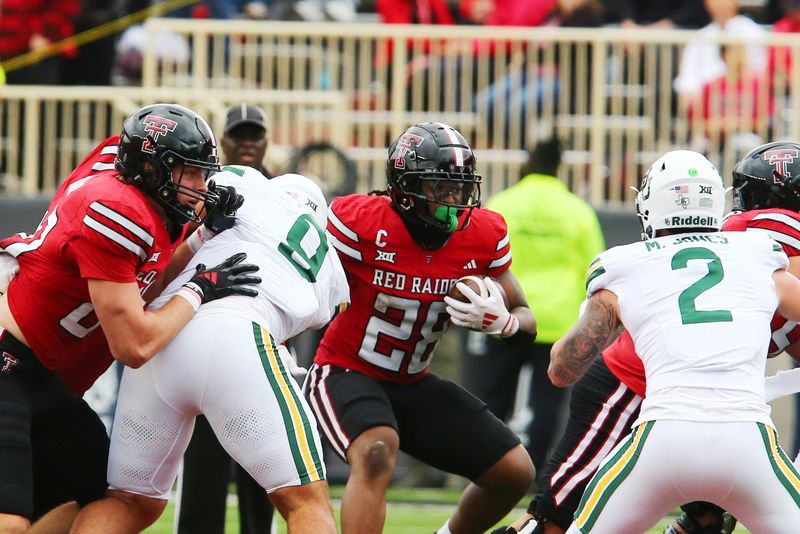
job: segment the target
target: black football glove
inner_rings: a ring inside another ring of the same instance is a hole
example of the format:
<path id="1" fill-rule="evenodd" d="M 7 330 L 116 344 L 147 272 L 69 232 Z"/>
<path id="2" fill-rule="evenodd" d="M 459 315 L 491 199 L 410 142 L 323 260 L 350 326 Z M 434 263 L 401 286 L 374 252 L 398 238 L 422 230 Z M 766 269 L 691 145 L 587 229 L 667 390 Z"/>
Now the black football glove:
<path id="1" fill-rule="evenodd" d="M 194 276 L 183 286 L 197 293 L 202 304 L 231 295 L 241 295 L 253 297 L 257 296 L 257 291 L 249 286 L 261 283 L 261 278 L 252 274 L 260 269 L 257 265 L 240 263 L 246 258 L 246 253 L 242 252 L 230 257 L 222 263 L 212 268 L 208 268 L 203 264 L 198 264 Z"/>
<path id="2" fill-rule="evenodd" d="M 244 197 L 236 192 L 234 186 L 216 185 L 212 180 L 209 184 L 209 190 L 214 193 L 217 199 L 212 205 L 207 206 L 207 214 L 203 222 L 204 226 L 215 234 L 217 234 L 232 227 L 235 221 L 236 211 L 241 207 L 244 202 Z"/>

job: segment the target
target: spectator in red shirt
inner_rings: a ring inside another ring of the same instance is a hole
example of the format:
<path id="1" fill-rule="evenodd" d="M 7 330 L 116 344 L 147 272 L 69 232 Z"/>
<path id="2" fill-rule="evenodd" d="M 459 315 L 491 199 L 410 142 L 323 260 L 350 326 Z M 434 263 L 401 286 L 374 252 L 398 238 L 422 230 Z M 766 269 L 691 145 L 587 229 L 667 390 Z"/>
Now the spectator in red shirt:
<path id="1" fill-rule="evenodd" d="M 786 0 L 784 4 L 784 16 L 773 25 L 772 31 L 778 33 L 800 33 L 800 0 Z M 777 46 L 770 49 L 770 71 L 773 75 L 777 72 L 785 76 L 791 71 L 792 57 L 792 53 L 790 47 L 781 47 Z"/>
<path id="2" fill-rule="evenodd" d="M 461 0 L 459 6 L 459 13 L 466 20 L 473 23 L 492 26 L 538 26 L 544 23 L 556 5 L 556 0 Z"/>
<path id="3" fill-rule="evenodd" d="M 49 44 L 73 36 L 73 19 L 80 10 L 80 0 L 0 0 L 0 61 L 4 62 L 19 55 L 41 49 Z M 7 84 L 55 84 L 59 82 L 59 57 L 55 56 L 41 60 L 24 68 L 7 72 Z M 75 49 L 65 52 L 65 55 L 74 55 Z"/>

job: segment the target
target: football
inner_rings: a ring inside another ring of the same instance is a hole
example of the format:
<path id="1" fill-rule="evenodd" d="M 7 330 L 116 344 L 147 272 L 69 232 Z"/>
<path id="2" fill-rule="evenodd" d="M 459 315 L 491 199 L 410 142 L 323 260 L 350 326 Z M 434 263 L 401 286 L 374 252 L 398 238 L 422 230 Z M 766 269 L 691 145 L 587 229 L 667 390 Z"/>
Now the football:
<path id="1" fill-rule="evenodd" d="M 488 295 L 488 290 L 482 277 L 473 275 L 469 275 L 458 279 L 454 285 L 450 289 L 447 295 L 462 302 L 468 302 L 468 300 L 456 286 L 457 282 L 461 282 L 481 296 L 486 298 Z M 506 293 L 499 281 L 495 278 L 491 277 L 499 289 L 505 305 L 508 309 L 508 298 Z"/>
<path id="2" fill-rule="evenodd" d="M 482 297 L 488 297 L 488 291 L 481 277 L 472 275 L 468 275 L 457 280 L 449 290 L 448 295 L 452 298 L 461 302 L 469 302 L 469 300 L 461 291 L 457 286 L 459 283 L 463 283 L 476 293 Z"/>

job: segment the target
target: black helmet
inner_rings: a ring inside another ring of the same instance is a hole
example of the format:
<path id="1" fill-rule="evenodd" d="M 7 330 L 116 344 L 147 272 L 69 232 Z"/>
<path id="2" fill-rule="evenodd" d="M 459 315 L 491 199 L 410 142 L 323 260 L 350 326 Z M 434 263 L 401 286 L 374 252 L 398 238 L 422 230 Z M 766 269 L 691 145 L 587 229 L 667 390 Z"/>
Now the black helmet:
<path id="1" fill-rule="evenodd" d="M 192 207 L 179 204 L 176 196 L 179 191 L 199 200 L 213 199 L 213 195 L 183 186 L 172 178 L 172 168 L 178 166 L 191 166 L 203 169 L 207 175 L 219 170 L 219 162 L 216 149 L 216 141 L 211 129 L 204 119 L 190 109 L 174 104 L 159 103 L 143 107 L 128 117 L 123 124 L 115 167 L 120 174 L 128 178 L 145 193 L 164 206 L 169 219 L 178 224 L 184 224 L 192 220 L 199 221 Z"/>
<path id="2" fill-rule="evenodd" d="M 800 212 L 800 143 L 780 141 L 765 144 L 753 150 L 741 159 L 734 167 L 732 172 L 733 182 L 733 209 L 738 211 L 771 208 L 783 208 Z"/>
<path id="3" fill-rule="evenodd" d="M 407 129 L 389 148 L 386 170 L 389 194 L 393 205 L 405 220 L 413 225 L 440 235 L 463 229 L 468 223 L 472 209 L 480 205 L 480 190 L 481 176 L 475 172 L 476 159 L 467 141 L 456 129 L 442 123 L 431 122 L 415 125 Z M 428 202 L 434 202 L 440 206 L 433 213 L 429 212 Z"/>

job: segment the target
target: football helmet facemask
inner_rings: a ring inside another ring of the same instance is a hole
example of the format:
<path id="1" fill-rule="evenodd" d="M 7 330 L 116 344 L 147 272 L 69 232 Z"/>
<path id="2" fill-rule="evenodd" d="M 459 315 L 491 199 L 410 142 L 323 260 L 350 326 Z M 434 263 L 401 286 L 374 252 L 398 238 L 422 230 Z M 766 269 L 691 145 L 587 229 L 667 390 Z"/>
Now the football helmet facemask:
<path id="1" fill-rule="evenodd" d="M 455 129 L 442 123 L 430 122 L 412 126 L 397 138 L 389 149 L 386 169 L 388 190 L 393 205 L 406 222 L 427 232 L 448 235 L 467 226 L 473 209 L 480 206 L 480 191 L 481 177 L 475 170 L 476 160 L 471 148 L 463 136 Z M 436 209 L 430 210 L 430 203 L 436 204 Z"/>
<path id="2" fill-rule="evenodd" d="M 780 141 L 762 145 L 753 150 L 741 159 L 734 167 L 732 172 L 733 182 L 733 211 L 773 208 L 782 208 L 800 212 L 800 143 Z"/>
<path id="3" fill-rule="evenodd" d="M 143 107 L 129 116 L 123 124 L 115 166 L 116 170 L 165 208 L 168 219 L 177 224 L 184 224 L 190 221 L 201 222 L 193 207 L 182 205 L 176 198 L 179 192 L 197 200 L 215 202 L 215 195 L 211 192 L 204 192 L 182 185 L 183 173 L 186 167 L 198 167 L 205 173 L 206 180 L 213 173 L 220 170 L 215 138 L 207 122 L 192 110 L 176 104 L 165 104 L 161 103 Z M 181 174 L 173 179 L 172 171 L 176 168 L 181 168 Z"/>
<path id="4" fill-rule="evenodd" d="M 685 150 L 677 150 L 669 152 L 657 160 L 649 169 L 643 178 L 641 188 L 637 193 L 636 200 L 637 213 L 642 224 L 642 239 L 650 239 L 655 237 L 658 230 L 666 229 L 675 230 L 700 228 L 718 231 L 721 227 L 725 204 L 725 189 L 718 171 L 701 153 Z"/>

